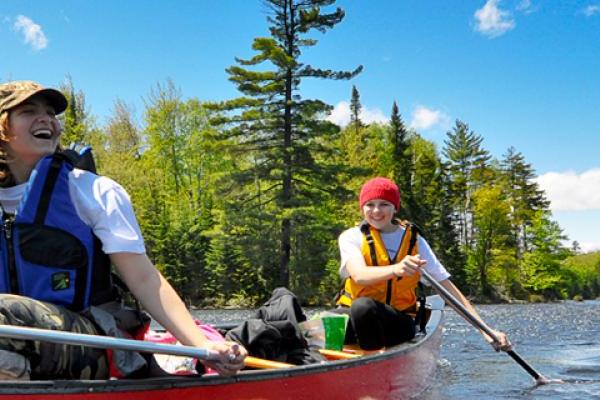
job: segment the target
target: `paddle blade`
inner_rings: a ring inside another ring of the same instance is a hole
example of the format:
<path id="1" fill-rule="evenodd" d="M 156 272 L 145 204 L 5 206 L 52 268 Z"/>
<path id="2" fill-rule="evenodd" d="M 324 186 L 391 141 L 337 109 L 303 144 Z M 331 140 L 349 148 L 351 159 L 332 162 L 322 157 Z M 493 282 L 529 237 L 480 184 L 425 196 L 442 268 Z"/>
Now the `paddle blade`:
<path id="1" fill-rule="evenodd" d="M 539 386 L 549 384 L 560 384 L 565 383 L 563 380 L 559 379 L 549 379 L 541 375 L 536 379 L 536 385 Z"/>

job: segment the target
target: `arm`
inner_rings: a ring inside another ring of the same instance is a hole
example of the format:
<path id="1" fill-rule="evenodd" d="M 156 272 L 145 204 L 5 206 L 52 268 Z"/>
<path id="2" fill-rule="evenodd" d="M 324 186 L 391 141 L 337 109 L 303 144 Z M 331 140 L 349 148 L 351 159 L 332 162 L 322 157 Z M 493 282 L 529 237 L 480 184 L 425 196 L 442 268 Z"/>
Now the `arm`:
<path id="1" fill-rule="evenodd" d="M 455 298 L 478 320 L 484 325 L 487 326 L 487 325 L 477 312 L 471 303 L 451 281 L 450 279 L 446 279 L 438 283 L 442 286 Z M 480 330 L 480 332 L 484 337 L 496 350 L 508 351 L 512 349 L 511 344 L 506 334 L 505 333 L 489 328 L 495 335 L 499 341 L 499 343 L 494 341 L 493 339 L 484 332 Z M 456 312 L 462 315 L 460 310 L 455 309 Z"/>
<path id="2" fill-rule="evenodd" d="M 361 285 L 370 285 L 398 277 L 405 276 L 412 276 L 420 267 L 424 266 L 426 262 L 421 259 L 419 255 L 411 256 L 407 256 L 395 264 L 388 266 L 379 266 L 375 268 L 367 266 L 361 251 L 362 234 L 356 227 L 347 230 L 342 233 L 338 240 L 342 265 L 340 271 L 342 277 L 350 276 L 355 282 Z"/>
<path id="3" fill-rule="evenodd" d="M 146 254 L 124 253 L 112 253 L 109 258 L 126 284 L 135 296 L 156 321 L 169 331 L 184 345 L 203 347 L 217 352 L 221 359 L 217 362 L 204 362 L 223 375 L 233 375 L 244 366 L 243 361 L 247 353 L 243 347 L 231 342 L 219 343 L 208 340 L 198 328 L 183 302 L 172 287 L 150 261 Z"/>
<path id="4" fill-rule="evenodd" d="M 381 266 L 374 268 L 367 266 L 362 255 L 354 255 L 347 260 L 346 268 L 351 278 L 357 283 L 361 285 L 369 285 L 398 277 L 406 277 L 414 275 L 421 267 L 425 265 L 425 261 L 420 258 L 419 255 L 411 256 L 406 256 L 399 262 L 395 264 L 387 266 Z"/>
<path id="5" fill-rule="evenodd" d="M 231 375 L 243 367 L 243 361 L 246 355 L 246 350 L 237 344 L 229 343 L 218 343 L 207 340 L 195 324 L 185 305 L 171 286 L 154 266 L 145 253 L 145 248 L 141 233 L 128 194 L 118 183 L 107 177 L 102 177 L 86 171 L 75 169 L 69 174 L 69 192 L 78 214 L 84 223 L 90 226 L 102 243 L 102 250 L 109 255 L 111 261 L 127 286 L 153 318 L 185 345 L 201 346 L 219 353 L 220 362 L 204 362 L 223 375 Z"/>

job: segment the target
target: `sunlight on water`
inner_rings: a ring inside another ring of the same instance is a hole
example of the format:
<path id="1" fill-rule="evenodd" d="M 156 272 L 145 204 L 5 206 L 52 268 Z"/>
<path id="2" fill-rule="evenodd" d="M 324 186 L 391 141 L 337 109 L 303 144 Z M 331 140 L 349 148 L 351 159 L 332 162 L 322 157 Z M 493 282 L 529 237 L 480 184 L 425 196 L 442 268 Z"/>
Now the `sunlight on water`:
<path id="1" fill-rule="evenodd" d="M 600 301 L 588 301 L 582 303 L 570 302 L 543 304 L 479 306 L 482 316 L 490 325 L 508 333 L 518 353 L 539 372 L 551 379 L 562 379 L 565 383 L 536 386 L 532 378 L 506 355 L 495 353 L 468 324 L 453 312 L 448 313 L 441 358 L 450 362 L 439 364 L 435 386 L 422 400 L 483 399 L 533 399 L 538 400 L 589 399 L 600 399 Z"/>

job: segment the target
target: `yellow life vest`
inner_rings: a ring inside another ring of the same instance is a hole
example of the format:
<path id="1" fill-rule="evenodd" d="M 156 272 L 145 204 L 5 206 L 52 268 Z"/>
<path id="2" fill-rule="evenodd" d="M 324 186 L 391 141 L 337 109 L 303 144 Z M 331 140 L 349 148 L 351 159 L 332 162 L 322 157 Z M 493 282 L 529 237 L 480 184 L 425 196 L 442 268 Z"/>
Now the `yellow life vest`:
<path id="1" fill-rule="evenodd" d="M 337 302 L 338 305 L 351 306 L 353 300 L 360 297 L 369 297 L 377 301 L 390 305 L 396 309 L 413 313 L 416 309 L 416 295 L 415 291 L 421 275 L 417 273 L 410 277 L 395 278 L 369 285 L 360 285 L 349 277 L 345 279 L 344 288 Z M 418 253 L 417 230 L 412 224 L 400 223 L 405 229 L 395 258 L 391 261 L 378 230 L 363 222 L 360 227 L 363 237 L 361 251 L 368 267 L 389 266 L 409 254 L 413 255 Z"/>

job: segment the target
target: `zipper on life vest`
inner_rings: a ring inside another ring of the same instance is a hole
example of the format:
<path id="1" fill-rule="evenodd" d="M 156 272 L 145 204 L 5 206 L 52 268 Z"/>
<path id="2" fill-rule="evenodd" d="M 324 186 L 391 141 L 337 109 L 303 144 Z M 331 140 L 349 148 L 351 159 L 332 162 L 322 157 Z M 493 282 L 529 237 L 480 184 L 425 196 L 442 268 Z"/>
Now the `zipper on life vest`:
<path id="1" fill-rule="evenodd" d="M 14 250 L 13 242 L 12 237 L 13 223 L 13 219 L 10 217 L 4 221 L 3 228 L 7 245 L 7 259 L 10 282 L 10 287 L 11 293 L 15 294 L 19 294 L 16 266 Z"/>

